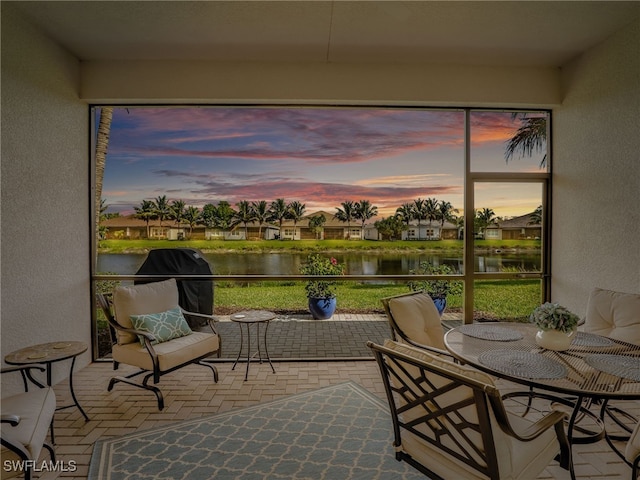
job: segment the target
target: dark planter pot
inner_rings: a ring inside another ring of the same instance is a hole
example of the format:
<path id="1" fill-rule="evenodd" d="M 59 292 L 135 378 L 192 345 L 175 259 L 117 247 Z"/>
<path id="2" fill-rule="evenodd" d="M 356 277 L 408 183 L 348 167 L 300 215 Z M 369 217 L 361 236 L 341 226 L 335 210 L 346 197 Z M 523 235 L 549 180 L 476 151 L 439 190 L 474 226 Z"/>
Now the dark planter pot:
<path id="1" fill-rule="evenodd" d="M 440 297 L 436 298 L 432 297 L 432 299 L 440 316 L 442 316 L 443 313 L 446 308 L 447 302 L 447 301 L 446 297 Z"/>
<path id="2" fill-rule="evenodd" d="M 330 318 L 334 314 L 336 307 L 336 298 L 308 298 L 308 305 L 309 309 L 314 319 L 321 320 Z"/>

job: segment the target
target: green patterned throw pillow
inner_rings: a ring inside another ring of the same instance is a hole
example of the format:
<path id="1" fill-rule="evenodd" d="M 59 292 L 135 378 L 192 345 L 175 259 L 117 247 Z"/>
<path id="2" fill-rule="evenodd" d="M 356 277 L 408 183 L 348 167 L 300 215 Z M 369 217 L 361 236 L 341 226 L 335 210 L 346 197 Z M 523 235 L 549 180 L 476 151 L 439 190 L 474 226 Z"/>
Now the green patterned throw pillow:
<path id="1" fill-rule="evenodd" d="M 191 334 L 192 332 L 180 308 L 180 306 L 164 312 L 149 314 L 131 315 L 130 318 L 134 329 L 148 332 L 153 334 L 157 340 L 151 344 L 161 343 Z M 141 344 L 144 346 L 144 338 L 139 336 Z"/>

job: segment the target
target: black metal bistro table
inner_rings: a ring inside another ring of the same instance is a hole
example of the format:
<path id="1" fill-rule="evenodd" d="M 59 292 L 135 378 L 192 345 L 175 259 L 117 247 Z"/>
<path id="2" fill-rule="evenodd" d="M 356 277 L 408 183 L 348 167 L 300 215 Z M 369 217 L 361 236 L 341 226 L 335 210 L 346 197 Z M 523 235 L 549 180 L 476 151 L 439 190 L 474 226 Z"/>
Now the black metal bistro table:
<path id="1" fill-rule="evenodd" d="M 244 344 L 244 337 L 246 332 L 247 340 L 247 344 L 246 348 L 247 352 L 246 365 L 245 382 L 248 378 L 249 368 L 251 359 L 257 355 L 260 363 L 262 363 L 262 359 L 260 331 L 260 324 L 265 324 L 262 339 L 262 343 L 266 357 L 271 367 L 273 373 L 275 373 L 275 369 L 272 363 L 268 352 L 267 341 L 267 334 L 269 322 L 276 317 L 275 313 L 264 310 L 249 310 L 238 312 L 230 317 L 231 320 L 239 324 L 241 337 L 240 346 L 236 360 L 233 365 L 232 370 L 234 370 L 241 356 Z M 257 352 L 251 355 L 251 327 L 253 324 L 256 328 Z"/>
<path id="2" fill-rule="evenodd" d="M 76 357 L 87 351 L 88 347 L 85 343 L 76 341 L 60 341 L 29 346 L 10 353 L 5 356 L 4 361 L 10 365 L 33 365 L 44 364 L 46 367 L 46 380 L 47 386 L 52 386 L 52 364 L 64 360 L 71 359 L 69 378 L 69 387 L 74 404 L 58 407 L 57 410 L 65 409 L 76 406 L 87 422 L 90 419 L 80 405 L 75 394 L 73 383 L 73 374 Z M 32 381 L 37 385 L 43 386 L 28 373 L 27 374 Z"/>
<path id="3" fill-rule="evenodd" d="M 585 332 L 577 332 L 569 349 L 564 351 L 554 351 L 541 348 L 535 341 L 537 329 L 534 325 L 523 323 L 498 322 L 494 323 L 462 325 L 445 333 L 445 345 L 452 355 L 462 362 L 471 365 L 492 375 L 531 387 L 554 393 L 548 395 L 548 399 L 569 405 L 572 409 L 568 425 L 568 438 L 573 443 L 588 443 L 605 438 L 617 454 L 621 455 L 607 435 L 604 422 L 605 408 L 595 418 L 601 431 L 596 432 L 581 430 L 576 423 L 591 401 L 603 401 L 605 406 L 609 400 L 640 400 L 640 346 Z M 586 436 L 575 436 L 576 431 L 586 432 Z"/>

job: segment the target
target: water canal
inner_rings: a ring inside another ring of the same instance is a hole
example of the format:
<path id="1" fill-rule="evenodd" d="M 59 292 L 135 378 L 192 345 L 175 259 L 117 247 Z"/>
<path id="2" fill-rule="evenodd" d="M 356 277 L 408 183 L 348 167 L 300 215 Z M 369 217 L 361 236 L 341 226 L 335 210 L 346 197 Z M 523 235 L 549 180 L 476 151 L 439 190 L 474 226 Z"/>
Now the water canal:
<path id="1" fill-rule="evenodd" d="M 446 264 L 459 273 L 463 273 L 463 258 L 455 254 L 413 253 L 368 253 L 346 252 L 327 255 L 332 256 L 345 265 L 347 275 L 402 275 L 418 268 L 420 262 L 427 261 L 435 265 Z M 239 254 L 221 253 L 205 253 L 204 256 L 210 264 L 215 275 L 295 275 L 299 273 L 299 266 L 306 261 L 307 254 L 293 253 L 243 253 Z M 541 256 L 539 252 L 528 252 L 524 253 L 490 253 L 475 256 L 475 271 L 488 273 L 506 271 L 539 272 L 541 267 Z M 97 269 L 99 273 L 111 273 L 123 275 L 135 274 L 146 258 L 146 254 L 128 253 L 126 254 L 99 254 Z"/>

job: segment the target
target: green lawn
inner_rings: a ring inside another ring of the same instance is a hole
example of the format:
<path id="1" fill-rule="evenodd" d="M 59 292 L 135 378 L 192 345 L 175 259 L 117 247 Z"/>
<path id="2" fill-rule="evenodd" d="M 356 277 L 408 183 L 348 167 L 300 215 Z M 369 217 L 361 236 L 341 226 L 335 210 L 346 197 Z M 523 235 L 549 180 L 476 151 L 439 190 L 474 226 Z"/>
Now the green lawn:
<path id="1" fill-rule="evenodd" d="M 368 241 L 364 240 L 240 241 L 211 241 L 199 240 L 189 241 L 107 240 L 100 242 L 100 253 L 139 253 L 158 248 L 196 248 L 206 252 L 231 251 L 235 253 L 250 253 L 286 251 L 308 253 L 316 252 L 367 251 L 391 252 L 408 251 L 441 251 L 462 252 L 463 242 L 456 240 L 426 241 Z M 217 282 L 215 292 L 216 312 L 227 313 L 244 309 L 267 309 L 282 312 L 301 312 L 307 309 L 303 282 L 259 282 L 240 285 L 227 282 Z M 476 316 L 488 318 L 511 319 L 525 319 L 540 302 L 540 285 L 538 280 L 515 280 L 511 281 L 488 281 L 476 282 L 474 299 Z M 381 298 L 409 291 L 406 285 L 342 282 L 337 286 L 338 312 L 382 312 Z M 480 240 L 475 242 L 476 248 L 483 249 L 535 250 L 540 248 L 540 240 L 512 240 L 494 241 Z M 462 295 L 453 295 L 448 300 L 448 309 L 460 309 L 462 305 Z"/>
<path id="2" fill-rule="evenodd" d="M 307 312 L 307 302 L 303 283 L 289 282 L 281 283 L 273 282 L 251 283 L 246 286 L 233 286 L 226 282 L 215 287 L 215 298 L 216 312 L 227 313 L 244 309 L 267 309 L 282 312 Z M 534 308 L 540 304 L 540 285 L 538 280 L 501 281 L 478 281 L 475 286 L 475 304 L 476 316 L 487 318 L 518 320 L 526 319 Z M 389 285 L 343 282 L 337 286 L 338 313 L 356 312 L 383 312 L 381 298 L 410 291 L 406 285 Z M 459 310 L 462 306 L 462 295 L 453 295 L 448 298 L 448 309 Z"/>
<path id="3" fill-rule="evenodd" d="M 385 251 L 389 252 L 404 251 L 463 251 L 463 240 L 403 241 L 340 240 L 255 240 L 251 241 L 241 240 L 189 240 L 181 241 L 159 240 L 104 240 L 99 242 L 99 253 L 124 253 L 145 252 L 152 249 L 161 248 L 195 248 L 205 252 L 227 251 L 256 253 L 261 252 L 295 251 L 304 252 L 375 251 Z M 475 240 L 475 246 L 479 249 L 501 249 L 536 250 L 540 248 L 540 240 Z"/>

